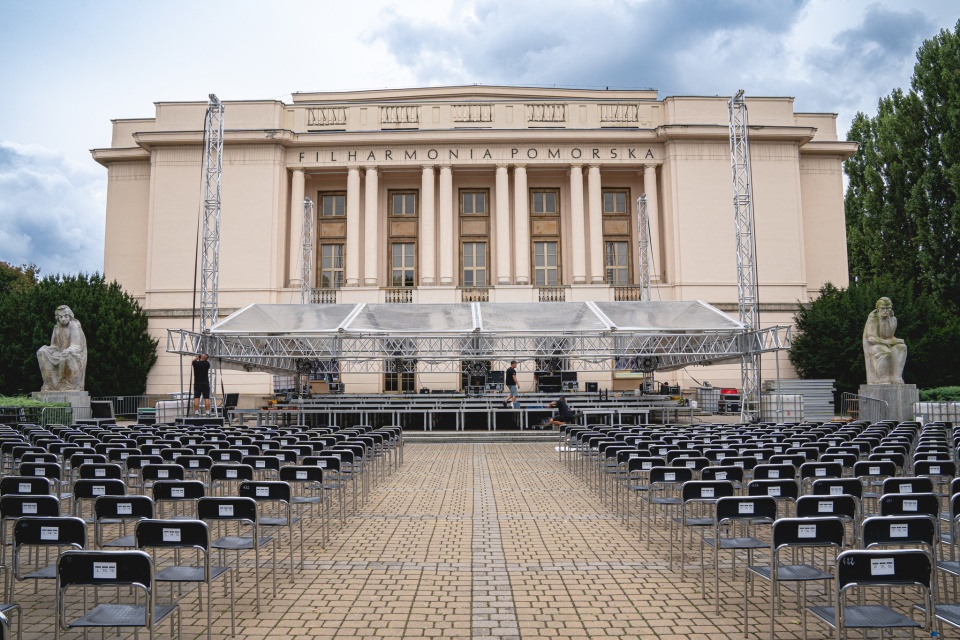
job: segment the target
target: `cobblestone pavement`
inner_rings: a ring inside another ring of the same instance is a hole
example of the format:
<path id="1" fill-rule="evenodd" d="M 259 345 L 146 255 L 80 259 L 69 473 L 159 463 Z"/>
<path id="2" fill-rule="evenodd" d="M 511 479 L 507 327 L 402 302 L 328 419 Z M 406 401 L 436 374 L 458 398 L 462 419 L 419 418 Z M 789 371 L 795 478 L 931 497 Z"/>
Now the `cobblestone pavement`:
<path id="1" fill-rule="evenodd" d="M 291 580 L 282 545 L 277 598 L 270 592 L 269 559 L 261 573 L 263 608 L 259 615 L 254 610 L 252 563 L 243 559 L 237 585 L 237 639 L 273 637 L 296 638 L 543 638 L 741 638 L 742 566 L 736 581 L 729 584 L 730 568 L 723 568 L 721 615 L 699 596 L 699 543 L 688 545 L 686 579 L 667 568 L 665 527 L 655 527 L 650 550 L 639 541 L 635 524 L 629 531 L 586 483 L 560 463 L 553 443 L 509 444 L 407 444 L 403 467 L 374 488 L 366 505 L 344 525 L 335 524 L 330 543 L 323 549 L 317 522 L 308 522 L 305 567 Z M 53 638 L 53 585 L 43 583 L 35 595 L 31 585 L 20 583 L 16 589 L 25 607 L 25 638 Z M 199 609 L 195 591 L 185 591 L 180 600 L 184 615 L 184 638 L 204 637 L 207 615 Z M 757 585 L 751 619 L 753 636 L 767 638 L 766 583 Z M 219 582 L 214 589 L 214 637 L 229 637 L 228 601 Z M 792 601 L 777 620 L 776 638 L 800 638 L 800 624 Z M 811 622 L 810 638 L 824 638 L 826 629 Z"/>

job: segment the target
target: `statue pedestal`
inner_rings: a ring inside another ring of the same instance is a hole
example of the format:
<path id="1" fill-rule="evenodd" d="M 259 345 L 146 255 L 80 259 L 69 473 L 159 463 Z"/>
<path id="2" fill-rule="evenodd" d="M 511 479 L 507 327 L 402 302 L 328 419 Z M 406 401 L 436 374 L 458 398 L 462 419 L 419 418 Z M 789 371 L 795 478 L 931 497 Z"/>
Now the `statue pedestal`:
<path id="1" fill-rule="evenodd" d="M 86 418 L 90 416 L 91 412 L 91 402 L 89 393 L 86 391 L 42 391 L 40 392 L 32 392 L 31 396 L 35 399 L 46 402 L 69 403 L 74 410 L 74 414 L 75 418 Z"/>
<path id="2" fill-rule="evenodd" d="M 872 385 L 866 384 L 860 386 L 858 394 L 863 397 L 886 401 L 886 407 L 879 410 L 861 406 L 861 419 L 873 421 L 889 419 L 904 421 L 915 420 L 914 404 L 919 402 L 919 393 L 915 384 L 890 384 Z"/>

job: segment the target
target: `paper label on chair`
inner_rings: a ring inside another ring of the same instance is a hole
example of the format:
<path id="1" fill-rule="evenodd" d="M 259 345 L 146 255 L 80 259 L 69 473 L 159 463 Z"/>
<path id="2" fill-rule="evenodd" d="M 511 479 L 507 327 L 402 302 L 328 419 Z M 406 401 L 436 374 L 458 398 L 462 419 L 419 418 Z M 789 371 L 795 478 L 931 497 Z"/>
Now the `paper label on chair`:
<path id="1" fill-rule="evenodd" d="M 675 481 L 676 479 L 676 474 L 672 472 L 669 472 L 664 474 L 664 480 L 667 481 Z"/>
<path id="2" fill-rule="evenodd" d="M 37 503 L 22 503 L 22 514 L 37 514 Z"/>
<path id="3" fill-rule="evenodd" d="M 629 460 L 638 459 L 641 457 L 640 454 L 629 454 Z"/>
<path id="4" fill-rule="evenodd" d="M 59 539 L 59 527 L 41 527 L 40 532 L 40 540 L 55 541 Z"/>
<path id="5" fill-rule="evenodd" d="M 778 486 L 772 486 L 768 487 L 768 495 L 771 496 L 777 497 L 781 495 L 781 488 Z"/>
<path id="6" fill-rule="evenodd" d="M 300 470 L 296 471 L 296 479 L 299 480 L 304 480 L 308 479 L 308 472 L 306 471 L 298 471 Z"/>
<path id="7" fill-rule="evenodd" d="M 686 467 L 692 469 L 696 468 L 696 461 L 692 460 L 688 460 L 687 462 L 686 460 Z"/>
<path id="8" fill-rule="evenodd" d="M 824 468 L 815 468 L 815 476 L 819 477 L 823 477 L 827 475 L 827 470 Z"/>
<path id="9" fill-rule="evenodd" d="M 183 487 L 171 487 L 171 497 L 176 498 L 183 498 L 185 495 L 185 491 Z"/>
<path id="10" fill-rule="evenodd" d="M 878 466 L 876 467 L 869 467 L 868 472 L 871 475 L 879 475 L 880 473 L 880 467 Z"/>
<path id="11" fill-rule="evenodd" d="M 885 559 L 871 559 L 871 575 L 876 576 L 895 575 L 895 566 L 893 558 L 887 558 Z"/>
<path id="12" fill-rule="evenodd" d="M 909 524 L 891 524 L 890 529 L 890 538 L 904 538 L 908 537 Z"/>
<path id="13" fill-rule="evenodd" d="M 899 483 L 899 493 L 913 493 L 913 488 L 911 483 Z"/>
<path id="14" fill-rule="evenodd" d="M 645 462 L 647 461 L 643 462 L 641 466 L 642 470 L 648 470 L 652 469 L 654 463 L 650 462 Z"/>
<path id="15" fill-rule="evenodd" d="M 715 479 L 718 480 L 726 480 L 727 478 L 727 472 L 717 472 L 715 475 Z"/>
<path id="16" fill-rule="evenodd" d="M 206 449 L 202 447 L 198 447 L 196 450 L 196 454 L 199 455 L 205 455 Z"/>
<path id="17" fill-rule="evenodd" d="M 175 452 L 171 454 L 173 460 L 175 461 L 181 454 L 179 452 Z"/>
<path id="18" fill-rule="evenodd" d="M 712 487 L 701 487 L 701 498 L 713 498 L 715 494 L 715 489 Z"/>
<path id="19" fill-rule="evenodd" d="M 97 486 L 92 486 L 91 491 L 92 495 L 97 496 L 101 496 L 106 494 L 105 486 L 101 485 L 95 485 Z"/>
<path id="20" fill-rule="evenodd" d="M 939 456 L 935 454 L 931 454 L 933 455 L 928 455 L 927 460 L 938 460 L 939 458 Z"/>
<path id="21" fill-rule="evenodd" d="M 910 511 L 914 512 L 918 511 L 918 500 L 903 500 L 903 511 Z"/>
<path id="22" fill-rule="evenodd" d="M 96 580 L 117 580 L 117 563 L 109 562 L 93 562 L 93 578 Z"/>
<path id="23" fill-rule="evenodd" d="M 234 514 L 234 510 L 233 505 L 226 504 L 228 505 L 218 505 L 218 512 L 219 516 L 224 517 L 232 517 Z"/>
<path id="24" fill-rule="evenodd" d="M 21 493 L 30 493 L 31 491 L 31 484 L 27 483 L 18 483 L 18 492 Z"/>
<path id="25" fill-rule="evenodd" d="M 843 495 L 843 487 L 841 486 L 830 486 L 830 495 Z"/>
<path id="26" fill-rule="evenodd" d="M 319 460 L 321 461 L 318 461 L 318 466 L 321 468 L 326 468 L 327 466 L 327 461 L 323 460 Z"/>
<path id="27" fill-rule="evenodd" d="M 742 502 L 738 504 L 738 514 L 753 514 L 755 510 L 755 503 L 751 502 Z"/>
<path id="28" fill-rule="evenodd" d="M 939 466 L 931 466 L 930 469 L 930 474 L 935 475 L 941 474 L 941 470 L 940 472 L 941 467 Z"/>
<path id="29" fill-rule="evenodd" d="M 269 497 L 269 487 L 258 486 L 254 488 L 257 497 Z"/>
<path id="30" fill-rule="evenodd" d="M 341 454 L 337 453 L 331 453 L 332 456 L 339 460 L 341 459 Z"/>
<path id="31" fill-rule="evenodd" d="M 760 461 L 763 461 L 764 459 L 764 454 L 762 453 L 757 453 L 755 457 Z"/>
<path id="32" fill-rule="evenodd" d="M 101 468 L 98 468 L 94 469 L 94 476 L 97 477 L 105 477 L 106 475 L 106 469 Z"/>
<path id="33" fill-rule="evenodd" d="M 742 461 L 736 461 L 734 464 L 734 466 L 736 466 L 740 468 L 744 468 L 744 462 Z"/>
<path id="34" fill-rule="evenodd" d="M 237 470 L 233 469 L 226 469 L 225 474 L 226 478 L 230 479 L 234 479 L 237 478 Z"/>
<path id="35" fill-rule="evenodd" d="M 39 468 L 35 468 L 35 475 L 38 476 L 45 476 L 45 469 L 41 467 L 37 467 Z"/>
<path id="36" fill-rule="evenodd" d="M 266 464 L 267 463 L 263 460 L 256 460 L 255 463 L 256 468 L 265 468 Z"/>
<path id="37" fill-rule="evenodd" d="M 817 534 L 817 525 L 813 524 L 814 525 L 799 525 L 797 534 L 798 538 L 803 539 L 816 538 Z"/>
<path id="38" fill-rule="evenodd" d="M 230 459 L 230 455 L 228 454 L 221 453 L 220 456 L 221 461 L 229 461 Z"/>
<path id="39" fill-rule="evenodd" d="M 155 448 L 151 449 L 150 455 L 160 455 L 160 449 L 158 448 Z"/>
<path id="40" fill-rule="evenodd" d="M 82 464 L 90 464 L 92 463 L 92 459 L 83 459 L 81 463 Z"/>
<path id="41" fill-rule="evenodd" d="M 126 452 L 121 452 L 119 455 L 120 460 L 125 460 L 128 458 L 129 454 Z"/>
<path id="42" fill-rule="evenodd" d="M 169 471 L 165 469 L 159 469 L 161 470 L 157 470 L 157 477 L 162 479 L 165 478 L 169 478 Z"/>
<path id="43" fill-rule="evenodd" d="M 662 456 L 667 454 L 668 450 L 667 448 L 660 448 L 659 451 L 659 455 L 661 455 Z"/>
<path id="44" fill-rule="evenodd" d="M 118 503 L 116 506 L 116 511 L 118 515 L 132 515 L 132 503 Z"/>
<path id="45" fill-rule="evenodd" d="M 181 542 L 181 530 L 178 528 L 162 528 L 162 540 L 165 542 Z"/>
<path id="46" fill-rule="evenodd" d="M 771 479 L 778 479 L 780 478 L 780 474 L 779 470 L 774 469 L 770 469 L 772 470 L 769 470 L 768 477 Z"/>
<path id="47" fill-rule="evenodd" d="M 199 468 L 199 461 L 197 460 L 190 460 L 189 463 L 189 467 L 192 468 Z"/>
<path id="48" fill-rule="evenodd" d="M 831 501 L 818 501 L 818 513 L 834 513 L 834 503 Z"/>

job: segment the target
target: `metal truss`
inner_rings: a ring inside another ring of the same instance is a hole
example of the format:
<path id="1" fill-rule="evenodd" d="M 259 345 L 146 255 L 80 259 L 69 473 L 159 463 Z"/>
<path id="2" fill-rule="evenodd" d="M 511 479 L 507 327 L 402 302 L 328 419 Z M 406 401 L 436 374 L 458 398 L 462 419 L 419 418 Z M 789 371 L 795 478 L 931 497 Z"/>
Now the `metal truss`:
<path id="1" fill-rule="evenodd" d="M 656 357 L 658 370 L 673 370 L 692 365 L 702 365 L 739 359 L 747 354 L 755 355 L 790 348 L 790 327 L 776 326 L 755 331 L 710 333 L 656 332 L 633 333 L 621 331 L 612 332 L 548 335 L 427 335 L 401 336 L 350 334 L 304 335 L 299 336 L 202 334 L 186 330 L 168 330 L 166 352 L 193 355 L 204 345 L 227 368 L 288 374 L 302 372 L 306 360 L 320 372 L 382 372 L 414 369 L 421 372 L 462 372 L 466 363 L 479 362 L 533 361 L 545 358 L 567 358 L 578 370 L 607 371 L 624 368 L 623 363 L 631 359 Z"/>
<path id="2" fill-rule="evenodd" d="M 314 238 L 314 205 L 312 200 L 308 197 L 304 199 L 303 208 L 302 239 L 300 291 L 300 303 L 308 305 L 311 301 L 312 275 L 314 270 L 313 258 Z"/>
<path id="3" fill-rule="evenodd" d="M 728 102 L 729 116 L 729 129 L 735 222 L 739 321 L 750 331 L 756 331 L 759 327 L 759 309 L 754 226 L 754 214 L 752 200 L 752 181 L 748 134 L 748 116 L 743 90 L 739 90 Z M 760 403 L 760 364 L 759 353 L 745 348 L 741 360 L 741 420 L 751 420 L 759 415 Z"/>
<path id="4" fill-rule="evenodd" d="M 650 301 L 650 227 L 648 215 L 646 194 L 642 194 L 637 200 L 638 247 L 639 255 L 640 281 L 640 301 Z"/>
<path id="5" fill-rule="evenodd" d="M 200 302 L 201 330 L 205 335 L 218 320 L 221 195 L 223 155 L 223 128 L 224 106 L 214 94 L 209 94 L 209 101 L 204 124 L 204 151 L 202 171 L 204 183 L 201 205 L 202 224 Z M 211 367 L 209 372 L 210 390 L 210 400 L 213 406 L 217 406 L 216 391 L 216 367 Z M 200 351 L 210 353 L 212 348 L 208 347 Z"/>

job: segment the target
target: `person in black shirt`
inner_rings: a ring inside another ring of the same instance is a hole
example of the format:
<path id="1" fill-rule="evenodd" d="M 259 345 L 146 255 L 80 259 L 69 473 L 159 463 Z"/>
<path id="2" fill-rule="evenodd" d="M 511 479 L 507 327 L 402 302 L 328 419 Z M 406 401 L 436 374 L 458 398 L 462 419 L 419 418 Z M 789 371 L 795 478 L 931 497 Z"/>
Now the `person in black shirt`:
<path id="1" fill-rule="evenodd" d="M 576 417 L 568 405 L 564 396 L 561 396 L 557 401 L 551 402 L 549 406 L 557 409 L 557 414 L 546 423 L 545 426 L 562 426 L 576 421 Z"/>
<path id="2" fill-rule="evenodd" d="M 200 398 L 203 397 L 205 401 L 205 414 L 209 414 L 210 410 L 210 383 L 209 378 L 210 364 L 207 354 L 199 354 L 192 363 L 194 382 L 194 414 L 199 416 L 199 408 Z"/>
<path id="3" fill-rule="evenodd" d="M 517 361 L 514 360 L 510 362 L 510 366 L 505 373 L 505 380 L 508 390 L 508 397 L 503 401 L 504 407 L 508 407 L 517 402 L 518 390 L 517 373 L 516 369 Z"/>

